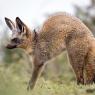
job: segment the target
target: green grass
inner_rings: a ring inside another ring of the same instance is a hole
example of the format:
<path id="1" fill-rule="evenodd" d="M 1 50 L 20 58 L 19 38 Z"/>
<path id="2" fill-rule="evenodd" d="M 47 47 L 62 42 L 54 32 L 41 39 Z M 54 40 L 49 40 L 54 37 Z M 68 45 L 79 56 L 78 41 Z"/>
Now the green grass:
<path id="1" fill-rule="evenodd" d="M 69 65 L 67 60 L 65 56 L 62 56 L 62 58 L 60 57 L 54 60 L 50 61 L 45 70 L 45 71 L 41 77 L 39 78 L 35 87 L 32 91 L 27 91 L 27 85 L 30 77 L 31 75 L 26 71 L 30 68 L 24 64 L 23 65 L 23 61 L 19 63 L 15 64 L 14 63 L 7 67 L 4 65 L 0 65 L 0 95 L 95 95 L 95 85 L 81 86 L 83 85 L 78 86 L 76 83 L 75 77 L 70 65 Z M 57 66 L 57 70 L 52 68 L 56 62 L 60 64 Z"/>

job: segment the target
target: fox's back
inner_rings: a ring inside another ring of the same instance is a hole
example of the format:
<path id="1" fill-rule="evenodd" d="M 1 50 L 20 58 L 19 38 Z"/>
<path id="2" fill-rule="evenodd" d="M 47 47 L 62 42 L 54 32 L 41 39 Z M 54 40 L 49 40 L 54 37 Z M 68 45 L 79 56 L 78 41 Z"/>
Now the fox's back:
<path id="1" fill-rule="evenodd" d="M 47 19 L 43 25 L 42 30 L 43 31 L 52 31 L 50 30 L 55 29 L 61 25 L 70 25 L 68 26 L 76 29 L 80 29 L 81 31 L 85 31 L 91 34 L 92 34 L 88 28 L 83 24 L 83 22 L 74 16 L 65 12 L 60 12 L 62 13 L 56 13 L 52 15 Z"/>
<path id="2" fill-rule="evenodd" d="M 65 49 L 63 48 L 66 48 L 64 40 L 64 38 L 66 35 L 67 33 L 68 35 L 68 30 L 70 31 L 74 31 L 75 32 L 74 36 L 75 35 L 77 36 L 72 38 L 77 38 L 77 40 L 80 41 L 80 38 L 84 36 L 82 35 L 85 35 L 84 39 L 88 39 L 87 40 L 91 38 L 92 38 L 93 35 L 89 29 L 77 18 L 67 13 L 63 13 L 65 12 L 61 13 L 55 14 L 49 17 L 47 21 L 45 21 L 45 23 L 43 25 L 41 29 L 41 32 L 39 34 L 39 47 L 43 49 L 44 48 L 46 53 L 47 52 L 49 53 L 50 51 L 50 56 L 58 55 L 60 53 Z M 68 29 L 63 28 L 65 26 L 69 26 L 65 28 L 67 28 Z M 73 45 L 71 44 L 70 44 L 71 46 L 70 47 Z M 43 52 L 45 51 L 43 50 L 42 50 Z M 80 42 L 76 42 L 78 43 Z M 77 45 L 79 44 L 75 44 Z M 71 41 L 71 38 L 70 39 Z M 82 42 L 81 43 L 82 45 Z"/>

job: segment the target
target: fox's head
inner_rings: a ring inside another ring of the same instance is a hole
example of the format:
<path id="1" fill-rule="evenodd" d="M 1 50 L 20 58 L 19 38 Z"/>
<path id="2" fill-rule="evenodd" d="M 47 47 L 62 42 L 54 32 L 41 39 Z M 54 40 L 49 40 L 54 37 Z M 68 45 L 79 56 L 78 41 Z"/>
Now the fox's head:
<path id="1" fill-rule="evenodd" d="M 30 47 L 32 43 L 32 39 L 34 35 L 30 34 L 32 33 L 28 27 L 23 23 L 19 17 L 16 17 L 15 23 L 10 20 L 9 18 L 5 18 L 5 21 L 7 25 L 11 30 L 12 32 L 12 36 L 10 41 L 8 45 L 7 46 L 8 49 L 19 48 L 27 49 L 30 48 Z"/>

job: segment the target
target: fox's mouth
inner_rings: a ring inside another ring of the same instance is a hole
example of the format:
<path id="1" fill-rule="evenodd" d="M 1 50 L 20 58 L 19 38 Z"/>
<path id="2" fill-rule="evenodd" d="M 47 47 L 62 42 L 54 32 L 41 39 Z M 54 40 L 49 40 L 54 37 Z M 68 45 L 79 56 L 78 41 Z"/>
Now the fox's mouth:
<path id="1" fill-rule="evenodd" d="M 17 47 L 17 45 L 15 44 L 8 44 L 6 47 L 6 48 L 11 49 L 13 49 Z"/>

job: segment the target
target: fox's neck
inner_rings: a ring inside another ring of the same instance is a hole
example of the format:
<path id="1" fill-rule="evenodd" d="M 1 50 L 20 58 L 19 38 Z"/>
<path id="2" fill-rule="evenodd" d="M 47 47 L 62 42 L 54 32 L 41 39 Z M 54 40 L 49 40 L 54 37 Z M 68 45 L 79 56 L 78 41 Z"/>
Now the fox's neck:
<path id="1" fill-rule="evenodd" d="M 26 52 L 30 55 L 34 55 L 34 53 L 37 41 L 37 33 L 35 32 L 30 32 L 30 34 L 27 41 L 28 44 L 27 45 Z"/>

